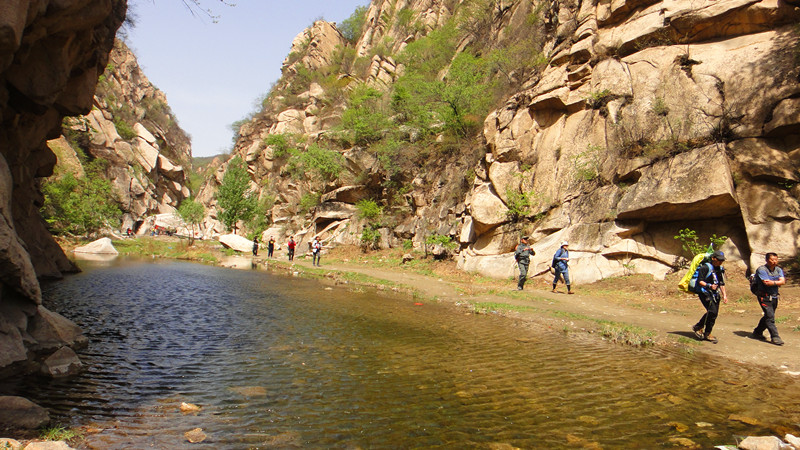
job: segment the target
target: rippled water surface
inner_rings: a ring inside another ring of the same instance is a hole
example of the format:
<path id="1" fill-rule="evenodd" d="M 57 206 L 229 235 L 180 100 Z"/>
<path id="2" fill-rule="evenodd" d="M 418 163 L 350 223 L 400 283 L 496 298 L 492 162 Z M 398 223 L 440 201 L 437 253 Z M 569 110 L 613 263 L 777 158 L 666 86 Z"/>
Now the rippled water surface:
<path id="1" fill-rule="evenodd" d="M 421 306 L 408 299 L 388 297 L 336 287 L 329 291 L 318 281 L 283 277 L 263 271 L 234 270 L 184 263 L 149 263 L 118 261 L 45 286 L 45 304 L 80 324 L 91 342 L 80 354 L 87 371 L 74 379 L 55 381 L 27 378 L 0 387 L 0 393 L 23 395 L 50 409 L 55 420 L 72 426 L 92 424 L 104 430 L 88 437 L 82 445 L 88 448 L 484 448 L 502 443 L 521 448 L 557 447 L 626 448 L 672 447 L 693 442 L 703 447 L 736 442 L 736 436 L 794 431 L 800 419 L 800 386 L 793 379 L 675 350 L 626 348 L 572 334 L 539 332 L 513 320 L 474 314 L 429 302 Z M 202 444 L 189 444 L 183 434 L 199 426 L 209 436 Z M 182 401 L 202 406 L 200 413 L 182 414 L 178 408 Z"/>

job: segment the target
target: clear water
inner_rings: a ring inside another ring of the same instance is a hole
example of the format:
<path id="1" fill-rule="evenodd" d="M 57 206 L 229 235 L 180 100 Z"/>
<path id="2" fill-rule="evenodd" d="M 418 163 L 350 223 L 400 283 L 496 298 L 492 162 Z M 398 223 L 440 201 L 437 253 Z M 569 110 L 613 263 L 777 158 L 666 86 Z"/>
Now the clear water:
<path id="1" fill-rule="evenodd" d="M 729 362 L 667 349 L 637 349 L 610 344 L 578 334 L 547 333 L 511 319 L 470 314 L 450 306 L 426 302 L 420 307 L 411 300 L 336 287 L 327 290 L 320 282 L 250 270 L 233 270 L 193 264 L 117 261 L 44 286 L 45 304 L 81 325 L 91 345 L 79 354 L 88 370 L 73 379 L 52 381 L 29 377 L 0 384 L 0 394 L 23 395 L 50 409 L 52 418 L 67 426 L 92 425 L 104 430 L 85 439 L 83 448 L 245 449 L 250 448 L 500 448 L 504 444 L 521 448 L 641 448 L 674 447 L 691 441 L 702 448 L 735 443 L 738 436 L 799 432 L 800 392 L 796 379 Z M 209 436 L 200 444 L 189 444 L 183 433 L 199 426 Z M 178 409 L 182 401 L 202 406 L 199 413 L 184 414 Z"/>

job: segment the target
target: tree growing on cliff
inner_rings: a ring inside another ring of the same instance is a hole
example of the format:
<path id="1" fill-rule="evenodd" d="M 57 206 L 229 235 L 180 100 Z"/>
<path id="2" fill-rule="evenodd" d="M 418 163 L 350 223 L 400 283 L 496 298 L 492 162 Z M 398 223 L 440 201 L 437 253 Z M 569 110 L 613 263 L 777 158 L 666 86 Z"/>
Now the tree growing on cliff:
<path id="1" fill-rule="evenodd" d="M 77 177 L 70 173 L 56 176 L 43 182 L 42 190 L 45 200 L 41 210 L 42 215 L 48 224 L 50 231 L 56 234 L 89 235 L 98 231 L 104 227 L 110 226 L 116 228 L 119 224 L 121 213 L 110 183 L 102 174 L 102 162 L 96 160 L 86 164 L 85 176 Z"/>
<path id="2" fill-rule="evenodd" d="M 191 198 L 187 198 L 181 202 L 178 212 L 183 221 L 191 225 L 192 231 L 189 246 L 193 245 L 195 234 L 195 226 L 201 224 L 205 215 L 205 209 L 203 205 Z"/>
<path id="3" fill-rule="evenodd" d="M 250 189 L 250 178 L 244 163 L 238 155 L 230 162 L 216 195 L 219 210 L 218 215 L 219 220 L 229 229 L 236 233 L 236 226 L 239 221 L 247 221 L 251 219 L 256 208 L 257 204 L 257 200 Z"/>

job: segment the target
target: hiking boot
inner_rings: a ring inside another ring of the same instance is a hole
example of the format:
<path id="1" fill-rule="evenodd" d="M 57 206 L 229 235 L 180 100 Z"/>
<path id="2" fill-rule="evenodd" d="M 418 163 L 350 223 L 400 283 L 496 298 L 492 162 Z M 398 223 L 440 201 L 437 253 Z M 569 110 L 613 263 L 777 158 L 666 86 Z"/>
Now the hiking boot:
<path id="1" fill-rule="evenodd" d="M 784 345 L 784 341 L 778 336 L 776 336 L 771 339 L 771 342 L 775 345 L 781 346 Z"/>
<path id="2" fill-rule="evenodd" d="M 766 341 L 766 339 L 763 333 L 757 333 L 756 331 L 753 331 L 750 336 L 750 338 L 757 340 L 764 341 Z"/>
<path id="3" fill-rule="evenodd" d="M 709 334 L 704 336 L 705 340 L 710 342 L 714 344 L 718 343 L 718 339 Z"/>
<path id="4" fill-rule="evenodd" d="M 522 291 L 523 289 L 523 288 L 518 286 L 517 289 L 518 291 Z"/>
<path id="5" fill-rule="evenodd" d="M 699 340 L 703 340 L 704 339 L 703 328 L 704 327 L 700 326 L 694 325 L 696 326 L 692 326 L 692 330 L 695 335 Z"/>
<path id="6" fill-rule="evenodd" d="M 574 294 L 574 292 L 572 291 L 568 291 L 568 294 Z"/>
<path id="7" fill-rule="evenodd" d="M 554 288 L 550 291 L 553 293 L 556 293 L 557 292 L 556 288 Z"/>

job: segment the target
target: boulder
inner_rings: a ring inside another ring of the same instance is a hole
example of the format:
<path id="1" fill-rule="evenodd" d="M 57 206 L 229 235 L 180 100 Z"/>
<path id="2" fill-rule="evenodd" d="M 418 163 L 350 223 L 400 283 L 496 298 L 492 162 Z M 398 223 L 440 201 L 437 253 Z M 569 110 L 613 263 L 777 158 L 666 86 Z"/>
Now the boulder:
<path id="1" fill-rule="evenodd" d="M 0 427 L 14 429 L 36 429 L 49 422 L 50 418 L 47 410 L 36 404 L 22 397 L 10 396 L 0 396 Z"/>
<path id="2" fill-rule="evenodd" d="M 472 196 L 467 206 L 475 225 L 475 231 L 479 235 L 496 226 L 507 221 L 507 215 L 508 209 L 501 199 L 497 195 L 491 185 L 487 184 L 482 184 L 473 190 Z"/>
<path id="3" fill-rule="evenodd" d="M 57 349 L 65 345 L 72 347 L 79 347 L 84 346 L 88 343 L 88 339 L 83 335 L 81 330 L 76 324 L 59 314 L 49 310 L 43 306 L 39 305 L 37 309 L 37 314 L 31 318 L 28 328 L 28 332 L 35 341 L 31 346 L 32 350 L 43 351 Z"/>
<path id="4" fill-rule="evenodd" d="M 42 364 L 40 372 L 45 375 L 54 378 L 66 377 L 79 373 L 82 369 L 82 364 L 76 353 L 70 347 L 62 347 L 44 360 Z"/>
<path id="5" fill-rule="evenodd" d="M 77 247 L 74 250 L 75 253 L 106 254 L 117 255 L 118 251 L 114 247 L 112 242 L 110 238 L 104 237 L 83 246 Z"/>
<path id="6" fill-rule="evenodd" d="M 221 244 L 227 248 L 229 248 L 239 252 L 251 253 L 253 249 L 253 241 L 245 237 L 234 234 L 228 234 L 224 235 L 220 235 L 218 239 Z"/>
<path id="7" fill-rule="evenodd" d="M 208 437 L 201 428 L 195 428 L 195 429 L 188 431 L 184 434 L 187 440 L 191 443 L 199 443 L 204 441 Z"/>
<path id="8" fill-rule="evenodd" d="M 7 438 L 0 438 L 0 448 L 4 449 L 13 450 L 22 450 L 23 446 L 19 441 L 13 439 Z"/>
<path id="9" fill-rule="evenodd" d="M 738 448 L 744 450 L 783 450 L 782 442 L 780 439 L 774 436 L 755 437 L 751 436 L 746 438 L 738 444 Z"/>
<path id="10" fill-rule="evenodd" d="M 70 447 L 66 442 L 62 441 L 38 441 L 36 442 L 32 442 L 25 446 L 23 450 L 73 450 L 73 447 Z"/>

